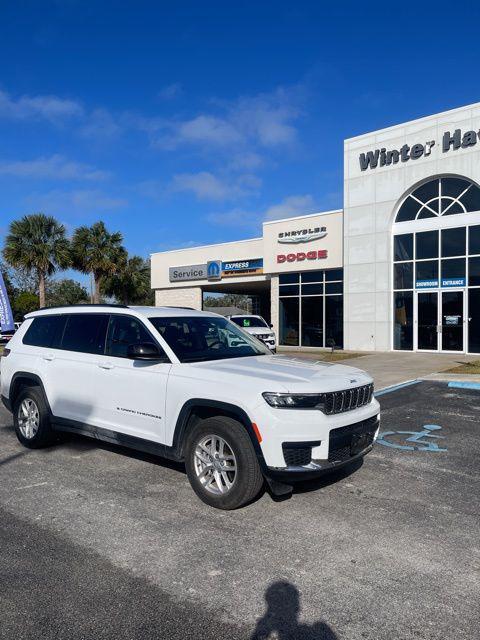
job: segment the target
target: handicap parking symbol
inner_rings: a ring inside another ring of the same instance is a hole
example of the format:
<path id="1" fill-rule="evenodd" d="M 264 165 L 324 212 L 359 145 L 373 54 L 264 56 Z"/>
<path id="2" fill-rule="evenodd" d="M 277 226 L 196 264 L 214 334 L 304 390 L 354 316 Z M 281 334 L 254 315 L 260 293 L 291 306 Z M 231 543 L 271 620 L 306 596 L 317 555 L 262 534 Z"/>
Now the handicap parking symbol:
<path id="1" fill-rule="evenodd" d="M 441 426 L 429 424 L 430 425 L 424 425 L 421 431 L 409 431 L 405 430 L 397 431 L 388 431 L 380 432 L 376 443 L 389 447 L 405 451 L 420 451 L 443 452 L 447 451 L 447 448 L 440 448 L 434 439 L 442 439 L 445 437 L 431 432 L 441 430 Z M 408 435 L 410 436 L 402 439 L 405 443 L 416 443 L 411 445 L 407 444 L 400 444 L 390 441 L 390 437 L 400 435 Z"/>

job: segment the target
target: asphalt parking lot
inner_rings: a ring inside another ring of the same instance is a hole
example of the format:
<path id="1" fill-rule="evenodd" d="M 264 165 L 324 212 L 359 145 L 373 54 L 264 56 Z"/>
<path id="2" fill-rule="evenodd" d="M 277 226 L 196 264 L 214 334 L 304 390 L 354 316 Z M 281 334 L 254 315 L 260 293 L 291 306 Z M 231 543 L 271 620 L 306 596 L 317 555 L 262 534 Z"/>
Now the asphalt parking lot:
<path id="1" fill-rule="evenodd" d="M 480 620 L 480 474 L 478 458 L 480 435 L 480 391 L 450 388 L 444 383 L 424 382 L 381 396 L 383 439 L 357 468 L 319 482 L 299 486 L 290 499 L 275 502 L 268 493 L 246 508 L 233 512 L 220 512 L 203 505 L 191 491 L 182 468 L 120 448 L 74 437 L 53 448 L 40 451 L 25 450 L 17 443 L 9 413 L 0 409 L 0 639 L 64 638 L 77 639 L 235 638 L 397 639 L 470 639 L 477 637 Z"/>

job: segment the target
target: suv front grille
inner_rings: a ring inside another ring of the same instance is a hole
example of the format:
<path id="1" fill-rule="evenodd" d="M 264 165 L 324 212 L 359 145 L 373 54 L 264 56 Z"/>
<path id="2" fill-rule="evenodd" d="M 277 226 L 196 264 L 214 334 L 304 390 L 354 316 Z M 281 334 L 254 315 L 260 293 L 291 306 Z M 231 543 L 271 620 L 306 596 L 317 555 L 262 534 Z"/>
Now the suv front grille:
<path id="1" fill-rule="evenodd" d="M 331 430 L 329 438 L 329 449 L 328 460 L 333 463 L 344 462 L 357 454 L 354 450 L 352 453 L 352 445 L 356 437 L 363 436 L 362 445 L 362 449 L 369 447 L 373 442 L 376 429 L 378 428 L 378 416 L 373 416 L 372 418 L 350 425 Z"/>
<path id="2" fill-rule="evenodd" d="M 355 409 L 359 407 L 367 405 L 371 402 L 373 394 L 373 384 L 363 385 L 363 386 L 341 391 L 332 392 L 324 394 L 324 407 L 323 411 L 328 415 L 336 414 Z"/>

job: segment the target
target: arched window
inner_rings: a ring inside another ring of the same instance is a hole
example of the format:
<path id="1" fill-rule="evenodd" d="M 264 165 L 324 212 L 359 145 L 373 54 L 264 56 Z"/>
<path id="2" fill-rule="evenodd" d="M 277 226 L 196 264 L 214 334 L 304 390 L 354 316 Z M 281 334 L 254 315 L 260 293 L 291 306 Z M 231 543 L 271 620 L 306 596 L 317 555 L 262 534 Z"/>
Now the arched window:
<path id="1" fill-rule="evenodd" d="M 396 215 L 396 222 L 402 222 L 435 217 L 438 216 L 468 213 L 480 210 L 480 188 L 465 178 L 445 177 L 431 180 L 421 185 L 405 198 Z"/>

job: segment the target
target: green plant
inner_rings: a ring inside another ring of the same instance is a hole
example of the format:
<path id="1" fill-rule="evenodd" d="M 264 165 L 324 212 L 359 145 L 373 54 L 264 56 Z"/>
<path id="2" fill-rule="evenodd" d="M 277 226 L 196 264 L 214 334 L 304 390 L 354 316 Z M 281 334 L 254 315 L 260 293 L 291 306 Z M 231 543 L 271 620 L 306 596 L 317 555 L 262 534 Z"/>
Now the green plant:
<path id="1" fill-rule="evenodd" d="M 65 227 L 54 218 L 41 213 L 26 215 L 22 219 L 13 221 L 10 225 L 3 252 L 3 257 L 8 264 L 15 268 L 36 274 L 38 283 L 39 301 L 40 307 L 45 306 L 46 277 L 53 275 L 59 269 L 67 268 L 70 264 L 70 245 L 65 232 Z"/>
<path id="2" fill-rule="evenodd" d="M 94 303 L 100 303 L 102 279 L 117 273 L 121 263 L 126 257 L 126 251 L 122 245 L 123 235 L 118 232 L 110 233 L 103 222 L 99 221 L 90 227 L 82 226 L 75 230 L 71 243 L 72 249 L 72 259 L 74 267 L 84 273 L 93 274 L 94 284 Z"/>

